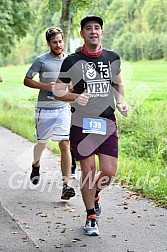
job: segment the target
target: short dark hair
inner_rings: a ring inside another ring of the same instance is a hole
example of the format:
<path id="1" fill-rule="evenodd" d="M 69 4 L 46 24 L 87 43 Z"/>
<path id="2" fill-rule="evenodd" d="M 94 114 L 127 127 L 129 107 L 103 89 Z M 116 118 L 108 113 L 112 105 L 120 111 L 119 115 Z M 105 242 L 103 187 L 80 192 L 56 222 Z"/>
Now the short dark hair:
<path id="1" fill-rule="evenodd" d="M 92 15 L 89 15 L 87 16 L 81 20 L 80 24 L 81 26 L 81 30 L 84 28 L 85 24 L 89 21 L 94 20 L 98 22 L 100 25 L 102 29 L 103 27 L 103 21 L 101 17 Z"/>
<path id="2" fill-rule="evenodd" d="M 64 35 L 62 29 L 58 28 L 49 28 L 46 32 L 46 41 L 49 42 L 50 42 L 51 39 L 54 38 L 57 34 L 61 34 L 62 36 L 62 40 L 64 37 Z"/>

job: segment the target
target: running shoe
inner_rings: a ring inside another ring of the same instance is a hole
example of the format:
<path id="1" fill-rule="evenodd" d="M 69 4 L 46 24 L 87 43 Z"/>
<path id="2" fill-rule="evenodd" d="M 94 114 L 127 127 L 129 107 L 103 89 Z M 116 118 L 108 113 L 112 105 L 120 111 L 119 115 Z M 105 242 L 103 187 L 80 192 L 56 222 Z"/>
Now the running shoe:
<path id="1" fill-rule="evenodd" d="M 70 198 L 75 196 L 75 192 L 74 188 L 71 187 L 67 185 L 64 185 L 63 188 L 62 192 L 61 199 L 65 200 L 69 200 Z"/>
<path id="2" fill-rule="evenodd" d="M 101 205 L 99 201 L 100 196 L 99 198 L 99 196 L 95 198 L 94 208 L 96 216 L 97 221 L 100 217 L 101 215 Z"/>
<path id="3" fill-rule="evenodd" d="M 86 235 L 93 236 L 99 236 L 100 234 L 98 227 L 97 219 L 96 221 L 95 215 L 91 215 L 93 216 L 88 216 L 88 220 L 87 218 L 85 226 L 84 228 Z"/>
<path id="4" fill-rule="evenodd" d="M 31 182 L 35 185 L 37 185 L 39 183 L 40 175 L 39 171 L 40 167 L 41 166 L 37 167 L 34 167 L 36 166 L 32 165 L 32 171 L 30 177 Z"/>

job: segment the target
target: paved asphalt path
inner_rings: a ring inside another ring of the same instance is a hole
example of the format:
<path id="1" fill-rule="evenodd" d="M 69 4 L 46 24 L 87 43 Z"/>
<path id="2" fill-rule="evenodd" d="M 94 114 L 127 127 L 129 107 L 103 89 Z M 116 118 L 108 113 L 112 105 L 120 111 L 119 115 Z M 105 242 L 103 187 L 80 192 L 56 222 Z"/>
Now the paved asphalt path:
<path id="1" fill-rule="evenodd" d="M 155 207 L 153 203 L 147 199 L 143 199 L 138 195 L 118 186 L 113 185 L 103 190 L 101 199 L 102 209 L 102 215 L 99 221 L 100 236 L 96 237 L 89 237 L 84 234 L 83 227 L 85 223 L 85 212 L 79 188 L 79 180 L 80 172 L 78 167 L 77 174 L 77 179 L 70 179 L 71 185 L 75 187 L 76 192 L 76 196 L 69 201 L 64 201 L 60 200 L 61 188 L 60 157 L 52 154 L 49 150 L 45 150 L 42 160 L 41 169 L 41 180 L 39 185 L 34 186 L 30 183 L 29 179 L 31 167 L 33 143 L 30 142 L 6 129 L 0 127 L 0 251 L 6 252 L 31 251 L 51 252 L 55 251 L 60 252 L 159 252 L 167 252 L 167 214 L 166 209 Z"/>

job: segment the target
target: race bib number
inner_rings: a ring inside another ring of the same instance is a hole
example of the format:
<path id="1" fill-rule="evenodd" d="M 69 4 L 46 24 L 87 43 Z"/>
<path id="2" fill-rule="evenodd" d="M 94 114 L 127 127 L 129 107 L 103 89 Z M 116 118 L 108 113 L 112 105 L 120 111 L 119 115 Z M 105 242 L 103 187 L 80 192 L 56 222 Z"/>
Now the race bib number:
<path id="1" fill-rule="evenodd" d="M 85 133 L 91 133 L 105 135 L 106 133 L 106 121 L 105 119 L 101 119 L 87 118 L 83 118 L 82 132 Z"/>

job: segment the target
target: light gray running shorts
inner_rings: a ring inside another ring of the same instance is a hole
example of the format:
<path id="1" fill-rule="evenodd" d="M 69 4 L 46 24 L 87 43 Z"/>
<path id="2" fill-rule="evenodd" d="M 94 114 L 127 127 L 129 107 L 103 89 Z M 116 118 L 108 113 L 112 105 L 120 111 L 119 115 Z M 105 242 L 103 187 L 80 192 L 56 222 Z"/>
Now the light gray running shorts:
<path id="1" fill-rule="evenodd" d="M 57 141 L 59 142 L 63 140 L 69 140 L 70 127 L 71 121 L 71 114 L 70 107 L 68 104 L 67 106 L 59 108 L 53 109 L 44 109 L 36 108 L 35 118 L 36 128 L 35 136 L 38 141 L 42 143 L 46 143 L 50 138 L 53 141 Z"/>

